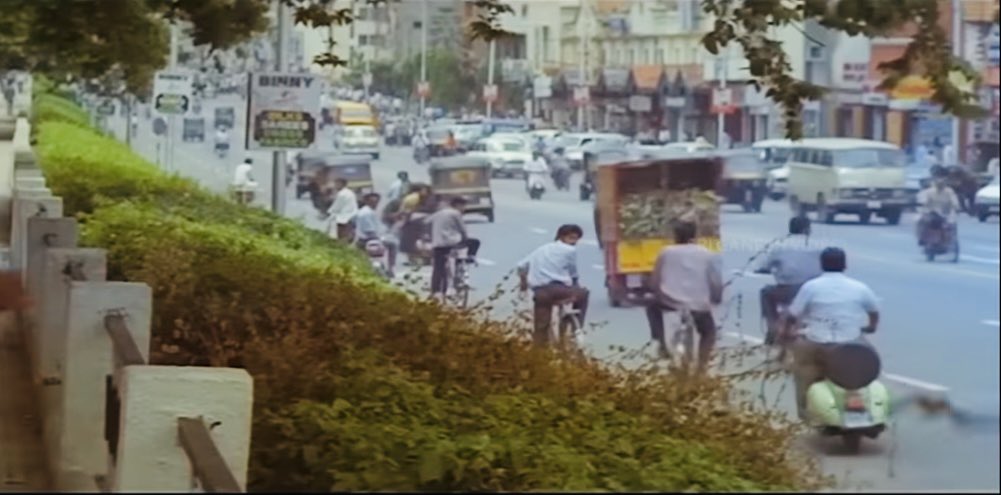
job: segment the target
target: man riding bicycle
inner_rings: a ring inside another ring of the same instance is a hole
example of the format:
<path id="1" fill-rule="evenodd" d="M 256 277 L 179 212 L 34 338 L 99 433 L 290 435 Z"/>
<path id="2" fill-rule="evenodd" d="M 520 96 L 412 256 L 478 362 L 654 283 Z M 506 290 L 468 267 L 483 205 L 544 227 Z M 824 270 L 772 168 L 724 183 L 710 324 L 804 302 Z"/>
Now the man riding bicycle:
<path id="1" fill-rule="evenodd" d="M 468 237 L 462 217 L 462 211 L 468 201 L 462 197 L 453 197 L 446 206 L 428 217 L 427 221 L 430 225 L 431 234 L 432 258 L 431 292 L 433 297 L 438 296 L 443 299 L 448 287 L 448 261 L 452 251 L 458 248 L 466 248 L 468 258 L 457 262 L 473 263 L 480 246 L 480 240 Z"/>
<path id="2" fill-rule="evenodd" d="M 797 216 L 789 220 L 789 236 L 770 250 L 762 264 L 755 272 L 773 274 L 776 283 L 762 288 L 760 292 L 761 313 L 768 324 L 769 331 L 766 335 L 766 344 L 773 344 L 778 321 L 778 308 L 780 304 L 789 306 L 802 284 L 822 273 L 820 262 L 821 247 L 810 243 L 810 220 L 804 216 Z"/>
<path id="3" fill-rule="evenodd" d="M 520 282 L 519 289 L 524 292 L 531 288 L 533 292 L 534 316 L 534 330 L 533 339 L 537 345 L 545 345 L 549 343 L 551 334 L 550 330 L 553 306 L 566 302 L 573 302 L 573 306 L 579 313 L 579 323 L 583 325 L 588 303 L 589 291 L 578 284 L 579 273 L 576 260 L 576 245 L 582 236 L 582 229 L 573 223 L 559 226 L 554 242 L 548 243 L 537 248 L 517 265 Z"/>
<path id="4" fill-rule="evenodd" d="M 919 193 L 917 200 L 921 208 L 922 213 L 917 225 L 918 244 L 924 246 L 932 229 L 949 229 L 952 235 L 956 235 L 955 229 L 958 214 L 961 209 L 961 205 L 958 196 L 946 183 L 946 177 L 944 173 L 938 172 L 933 179 L 933 185 Z"/>

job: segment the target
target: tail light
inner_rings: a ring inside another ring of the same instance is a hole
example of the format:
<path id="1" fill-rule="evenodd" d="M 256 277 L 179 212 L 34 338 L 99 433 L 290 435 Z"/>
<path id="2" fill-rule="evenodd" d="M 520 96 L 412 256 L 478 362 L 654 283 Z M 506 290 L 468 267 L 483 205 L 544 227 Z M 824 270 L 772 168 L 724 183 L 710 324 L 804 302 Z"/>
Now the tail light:
<path id="1" fill-rule="evenodd" d="M 861 394 L 856 392 L 847 392 L 845 399 L 845 406 L 846 410 L 851 411 L 866 411 L 864 400 Z"/>

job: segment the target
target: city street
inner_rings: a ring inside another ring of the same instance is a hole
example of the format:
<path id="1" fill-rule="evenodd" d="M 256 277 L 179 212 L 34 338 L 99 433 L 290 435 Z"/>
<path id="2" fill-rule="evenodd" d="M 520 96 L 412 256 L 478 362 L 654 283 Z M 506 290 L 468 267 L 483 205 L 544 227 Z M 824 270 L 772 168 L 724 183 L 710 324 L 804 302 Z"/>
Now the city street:
<path id="1" fill-rule="evenodd" d="M 915 243 L 913 215 L 894 227 L 880 223 L 857 225 L 847 216 L 844 224 L 814 226 L 813 238 L 847 250 L 849 275 L 869 284 L 881 299 L 881 327 L 871 339 L 882 355 L 885 382 L 897 396 L 918 393 L 943 394 L 962 409 L 997 417 L 999 406 L 999 231 L 997 219 L 982 223 L 965 216 L 959 226 L 962 255 L 960 263 L 926 262 Z M 520 180 L 500 179 L 492 181 L 496 223 L 472 215 L 467 220 L 471 235 L 482 240 L 479 266 L 473 269 L 474 297 L 488 295 L 517 262 L 538 245 L 552 240 L 558 225 L 577 222 L 586 232 L 577 252 L 582 284 L 591 289 L 590 322 L 603 323 L 584 339 L 596 354 L 615 344 L 637 349 L 649 342 L 649 330 L 641 308 L 612 308 L 605 298 L 602 256 L 593 233 L 592 204 L 576 198 L 576 176 L 570 192 L 548 191 L 540 201 L 530 201 Z M 875 441 L 864 441 L 860 456 L 839 456 L 840 443 L 835 438 L 811 445 L 823 454 L 825 471 L 838 477 L 845 489 L 920 490 L 999 490 L 999 440 L 996 422 L 990 431 L 962 431 L 944 419 L 924 419 L 918 411 L 905 410 L 896 416 L 896 425 Z M 238 97 L 227 97 L 226 103 L 204 102 L 205 142 L 182 142 L 180 117 L 173 128 L 173 160 L 169 160 L 164 139 L 153 136 L 151 121 L 140 118 L 139 135 L 133 137 L 133 148 L 165 169 L 199 180 L 207 187 L 222 193 L 231 180 L 233 168 L 248 155 L 254 159 L 255 177 L 261 187 L 256 203 L 270 204 L 271 153 L 243 153 L 243 104 Z M 790 210 L 784 202 L 769 202 L 761 214 L 748 214 L 726 206 L 722 221 L 725 271 L 729 278 L 769 241 L 785 234 Z M 762 329 L 758 307 L 758 289 L 770 280 L 761 276 L 745 276 L 731 284 L 725 297 L 731 308 L 719 346 L 761 343 Z M 412 162 L 410 149 L 384 147 L 381 159 L 372 165 L 378 192 L 385 192 L 398 170 L 409 171 L 412 181 L 426 181 L 425 168 Z M 232 137 L 233 149 L 224 161 L 214 156 L 211 124 L 214 106 L 222 104 L 236 107 L 237 121 Z M 286 214 L 314 228 L 324 228 L 308 200 L 297 200 L 290 189 Z M 770 403 L 781 390 L 778 407 L 793 412 L 791 379 L 786 387 L 779 382 L 766 387 Z M 114 116 L 108 124 L 124 140 L 125 118 Z"/>

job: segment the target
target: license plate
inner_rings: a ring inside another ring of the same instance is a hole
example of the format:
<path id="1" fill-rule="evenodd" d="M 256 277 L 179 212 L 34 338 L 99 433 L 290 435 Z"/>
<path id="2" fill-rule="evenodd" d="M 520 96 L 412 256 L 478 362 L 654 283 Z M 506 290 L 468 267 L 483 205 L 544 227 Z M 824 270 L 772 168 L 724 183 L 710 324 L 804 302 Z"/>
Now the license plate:
<path id="1" fill-rule="evenodd" d="M 642 286 L 642 277 L 639 275 L 628 275 L 626 281 L 628 288 L 638 288 Z"/>
<path id="2" fill-rule="evenodd" d="M 878 209 L 882 207 L 882 203 L 879 201 L 868 201 L 867 203 L 867 207 L 871 209 Z"/>
<path id="3" fill-rule="evenodd" d="M 851 429 L 868 427 L 873 425 L 873 421 L 870 414 L 868 412 L 860 411 L 846 411 L 843 415 L 843 427 Z"/>

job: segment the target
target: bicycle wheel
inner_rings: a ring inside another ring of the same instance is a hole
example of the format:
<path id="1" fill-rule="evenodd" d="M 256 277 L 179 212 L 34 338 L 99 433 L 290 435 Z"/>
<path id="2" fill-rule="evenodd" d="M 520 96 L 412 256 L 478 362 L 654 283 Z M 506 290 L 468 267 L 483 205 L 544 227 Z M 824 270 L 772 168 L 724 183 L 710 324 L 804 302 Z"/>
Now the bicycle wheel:
<path id="1" fill-rule="evenodd" d="M 560 342 L 564 344 L 571 343 L 575 344 L 579 343 L 579 334 L 581 327 L 579 320 L 576 314 L 570 313 L 562 314 L 558 323 L 558 337 Z"/>
<path id="2" fill-rule="evenodd" d="M 453 269 L 454 276 L 452 282 L 455 293 L 454 297 L 456 304 L 463 308 L 468 306 L 470 289 L 468 282 L 468 277 L 465 266 L 454 262 Z"/>

